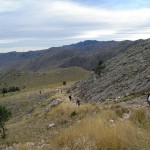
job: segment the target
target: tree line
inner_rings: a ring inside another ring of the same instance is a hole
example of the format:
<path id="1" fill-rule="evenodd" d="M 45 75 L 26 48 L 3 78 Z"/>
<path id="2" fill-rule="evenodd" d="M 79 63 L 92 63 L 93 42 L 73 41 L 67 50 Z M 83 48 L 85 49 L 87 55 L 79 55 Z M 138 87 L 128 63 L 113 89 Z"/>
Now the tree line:
<path id="1" fill-rule="evenodd" d="M 20 91 L 19 87 L 13 87 L 15 86 L 7 88 L 3 87 L 1 90 L 2 94 L 13 92 Z"/>

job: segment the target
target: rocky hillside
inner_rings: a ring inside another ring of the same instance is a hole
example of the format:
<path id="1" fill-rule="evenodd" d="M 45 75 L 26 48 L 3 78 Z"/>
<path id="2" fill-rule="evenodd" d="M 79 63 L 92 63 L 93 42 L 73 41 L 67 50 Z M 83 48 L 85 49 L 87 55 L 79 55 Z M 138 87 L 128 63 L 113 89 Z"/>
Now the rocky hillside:
<path id="1" fill-rule="evenodd" d="M 12 69 L 24 69 L 32 71 L 47 70 L 51 68 L 58 67 L 60 67 L 65 68 L 74 66 L 81 67 L 87 70 L 92 70 L 96 64 L 97 64 L 100 59 L 104 61 L 108 60 L 115 56 L 142 42 L 143 44 L 144 40 L 139 40 L 137 41 L 119 41 L 121 42 L 113 41 L 88 41 L 80 42 L 76 44 L 69 45 L 60 47 L 56 47 L 45 50 L 38 51 L 20 52 L 13 52 L 2 54 L 0 54 L 0 71 Z"/>
<path id="2" fill-rule="evenodd" d="M 98 76 L 93 73 L 90 78 L 88 78 L 82 81 L 76 83 L 71 89 L 75 94 L 81 98 L 85 99 L 87 101 L 106 101 L 104 100 L 111 101 L 115 101 L 124 100 L 128 97 L 133 96 L 139 93 L 141 94 L 147 92 L 145 91 L 150 92 L 150 40 L 146 40 L 144 43 L 140 43 L 137 45 L 129 49 L 125 52 L 116 57 L 115 57 L 110 60 L 106 62 L 106 67 L 103 72 L 102 76 Z"/>

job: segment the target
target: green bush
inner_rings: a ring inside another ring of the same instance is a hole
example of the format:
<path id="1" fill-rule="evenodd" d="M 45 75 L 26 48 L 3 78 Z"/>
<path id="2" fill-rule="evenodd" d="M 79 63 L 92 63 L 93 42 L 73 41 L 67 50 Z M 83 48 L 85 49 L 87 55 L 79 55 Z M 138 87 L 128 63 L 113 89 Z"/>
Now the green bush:
<path id="1" fill-rule="evenodd" d="M 63 81 L 63 85 L 66 85 L 66 81 Z"/>
<path id="2" fill-rule="evenodd" d="M 4 94 L 8 92 L 7 88 L 2 88 L 1 90 L 2 94 Z"/>
<path id="3" fill-rule="evenodd" d="M 93 69 L 95 73 L 96 74 L 101 75 L 102 70 L 105 69 L 105 64 L 104 66 L 103 61 L 100 60 L 97 66 L 95 66 L 97 67 Z"/>
<path id="4" fill-rule="evenodd" d="M 12 86 L 14 87 L 4 88 L 4 86 L 1 90 L 2 94 L 9 93 L 9 92 L 13 92 L 20 91 L 19 87 L 16 87 Z"/>
<path id="5" fill-rule="evenodd" d="M 77 113 L 78 112 L 74 111 L 71 113 L 71 117 L 73 117 L 77 115 Z"/>
<path id="6" fill-rule="evenodd" d="M 9 111 L 4 107 L 0 106 L 0 131 L 2 134 L 2 138 L 5 138 L 6 136 L 6 132 L 5 134 L 6 131 L 5 126 L 5 122 L 7 122 L 11 116 L 11 112 Z"/>

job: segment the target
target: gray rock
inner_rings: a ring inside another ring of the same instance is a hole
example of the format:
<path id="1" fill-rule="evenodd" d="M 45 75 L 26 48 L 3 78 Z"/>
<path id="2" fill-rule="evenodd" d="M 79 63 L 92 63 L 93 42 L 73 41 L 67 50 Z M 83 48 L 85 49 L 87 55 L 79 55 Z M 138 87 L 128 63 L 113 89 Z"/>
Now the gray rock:
<path id="1" fill-rule="evenodd" d="M 51 109 L 53 107 L 60 104 L 62 101 L 61 99 L 55 99 L 52 101 L 44 107 L 43 111 L 47 111 Z"/>
<path id="2" fill-rule="evenodd" d="M 147 43 L 140 43 L 133 47 L 129 49 L 125 52 L 114 58 L 106 62 L 106 67 L 101 76 L 97 76 L 93 73 L 90 77 L 82 81 L 78 82 L 71 87 L 71 91 L 77 96 L 81 97 L 85 100 L 89 102 L 96 101 L 103 101 L 107 99 L 112 99 L 116 101 L 120 100 L 121 99 L 117 97 L 123 97 L 131 95 L 131 94 L 141 92 L 150 89 L 150 57 L 149 59 L 150 53 L 150 41 L 148 40 L 147 39 Z M 149 48 L 144 48 L 147 47 Z"/>

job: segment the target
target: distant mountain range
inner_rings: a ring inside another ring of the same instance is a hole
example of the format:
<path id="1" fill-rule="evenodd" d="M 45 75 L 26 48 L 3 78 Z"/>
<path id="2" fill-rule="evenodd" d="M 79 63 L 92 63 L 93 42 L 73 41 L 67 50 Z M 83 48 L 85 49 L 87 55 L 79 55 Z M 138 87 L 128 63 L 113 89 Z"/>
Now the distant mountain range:
<path id="1" fill-rule="evenodd" d="M 135 46 L 138 45 L 145 43 L 148 40 L 143 40 L 131 41 L 127 40 L 118 42 L 119 41 L 97 41 L 87 40 L 89 41 L 80 42 L 75 44 L 67 45 L 60 47 L 55 47 L 44 50 L 37 51 L 21 52 L 17 52 L 1 53 L 0 56 L 0 71 L 2 71 L 12 69 L 23 69 L 31 71 L 38 71 L 45 70 L 57 67 L 61 68 L 65 68 L 74 66 L 81 67 L 87 70 L 91 70 L 95 67 L 99 60 L 101 60 L 106 61 Z"/>

